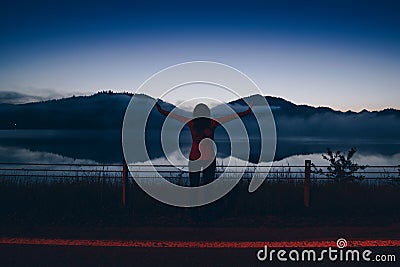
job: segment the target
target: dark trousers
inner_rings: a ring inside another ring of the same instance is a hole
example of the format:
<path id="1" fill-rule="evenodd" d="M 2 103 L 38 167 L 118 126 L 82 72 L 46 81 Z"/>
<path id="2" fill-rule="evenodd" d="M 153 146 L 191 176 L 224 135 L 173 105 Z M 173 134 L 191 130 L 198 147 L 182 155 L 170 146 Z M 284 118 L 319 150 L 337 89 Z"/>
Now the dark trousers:
<path id="1" fill-rule="evenodd" d="M 214 161 L 208 166 L 202 169 L 204 170 L 200 171 L 192 172 L 189 172 L 190 186 L 192 187 L 196 187 L 200 185 L 200 175 L 202 171 L 203 175 L 202 180 L 203 181 L 201 185 L 204 185 L 212 182 L 215 178 L 216 161 L 214 158 Z M 205 161 L 205 166 L 208 162 L 209 161 Z M 190 162 L 189 164 L 189 169 L 190 171 Z"/>

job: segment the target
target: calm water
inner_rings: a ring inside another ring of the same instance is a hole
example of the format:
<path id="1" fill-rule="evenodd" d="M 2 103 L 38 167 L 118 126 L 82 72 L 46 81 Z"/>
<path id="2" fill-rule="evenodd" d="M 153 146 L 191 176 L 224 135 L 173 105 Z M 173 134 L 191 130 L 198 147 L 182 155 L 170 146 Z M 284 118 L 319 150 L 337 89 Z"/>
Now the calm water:
<path id="1" fill-rule="evenodd" d="M 11 162 L 22 163 L 75 163 L 79 164 L 112 163 L 120 164 L 123 160 L 121 142 L 121 133 L 117 131 L 63 131 L 41 130 L 2 130 L 0 134 L 0 162 L 7 163 Z M 327 147 L 336 150 L 346 151 L 352 147 L 356 147 L 358 151 L 353 159 L 360 164 L 377 165 L 400 165 L 400 140 L 333 139 L 297 137 L 295 138 L 278 138 L 274 165 L 303 165 L 305 159 L 310 159 L 316 164 L 326 165 L 326 161 L 322 159 L 321 154 L 325 152 Z M 216 141 L 218 149 L 218 161 L 225 164 L 230 159 L 239 164 L 244 164 L 243 159 L 229 158 L 230 148 L 229 143 L 217 138 Z M 151 146 L 153 156 L 152 161 L 156 163 L 167 163 L 157 146 Z M 183 142 L 180 147 L 184 155 L 188 153 L 191 144 Z M 144 161 L 138 158 L 138 162 Z"/>

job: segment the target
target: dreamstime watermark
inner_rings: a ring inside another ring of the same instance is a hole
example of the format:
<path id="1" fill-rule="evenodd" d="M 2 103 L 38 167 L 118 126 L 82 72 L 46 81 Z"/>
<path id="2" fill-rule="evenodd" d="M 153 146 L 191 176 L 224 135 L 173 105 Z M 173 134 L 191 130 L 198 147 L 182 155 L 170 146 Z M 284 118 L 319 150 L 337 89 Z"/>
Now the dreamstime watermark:
<path id="1" fill-rule="evenodd" d="M 138 160 L 144 162 L 152 162 L 146 140 L 150 114 L 158 100 L 177 90 L 184 90 L 186 86 L 194 84 L 207 84 L 226 91 L 238 99 L 243 99 L 247 105 L 251 106 L 247 97 L 251 96 L 257 107 L 252 110 L 257 123 L 260 136 L 260 151 L 259 160 L 265 162 L 264 166 L 272 163 L 275 154 L 276 140 L 276 128 L 271 110 L 261 91 L 250 78 L 235 68 L 220 63 L 204 61 L 193 61 L 172 66 L 155 74 L 142 84 L 132 97 L 125 113 L 122 131 L 122 142 L 124 157 L 135 181 L 147 194 L 160 201 L 167 204 L 180 207 L 194 207 L 204 205 L 217 200 L 229 192 L 238 183 L 245 171 L 245 168 L 234 177 L 227 174 L 235 168 L 230 160 L 218 178 L 210 183 L 195 187 L 185 187 L 170 182 L 162 177 L 153 164 L 150 170 L 154 172 L 155 178 L 160 178 L 157 183 L 150 183 L 143 179 L 138 178 L 134 173 L 134 165 Z M 179 145 L 179 134 L 183 127 L 177 127 L 168 116 L 161 129 L 161 144 L 164 154 L 171 165 L 177 167 L 183 163 L 174 161 L 174 157 L 169 157 L 170 151 L 177 151 L 181 158 L 185 159 L 186 167 L 190 163 L 189 159 L 182 154 Z M 231 156 L 239 158 L 248 159 L 250 154 L 250 138 L 244 125 L 240 118 L 226 124 L 221 123 L 229 137 L 230 141 L 240 136 L 241 142 L 231 142 Z M 266 172 L 261 173 L 256 166 L 249 188 L 249 192 L 255 191 L 262 183 L 267 176 Z M 231 106 L 218 99 L 218 93 L 201 97 L 219 102 L 221 107 L 227 112 L 237 116 Z M 178 112 L 179 104 L 171 113 Z M 197 100 L 192 98 L 186 101 L 190 103 Z M 214 141 L 210 139 L 214 146 Z"/>
<path id="2" fill-rule="evenodd" d="M 369 262 L 396 262 L 396 254 L 373 254 L 373 251 L 368 249 L 347 249 L 347 241 L 343 238 L 339 238 L 336 243 L 336 248 L 329 247 L 326 249 L 319 250 L 315 249 L 301 249 L 303 250 L 295 249 L 288 250 L 282 249 L 277 250 L 275 249 L 270 249 L 266 246 L 262 249 L 258 250 L 257 255 L 257 259 L 260 261 L 272 262 L 276 260 L 280 262 L 285 262 L 289 261 L 296 262 L 316 262 L 327 261 L 358 262 L 362 261 Z"/>

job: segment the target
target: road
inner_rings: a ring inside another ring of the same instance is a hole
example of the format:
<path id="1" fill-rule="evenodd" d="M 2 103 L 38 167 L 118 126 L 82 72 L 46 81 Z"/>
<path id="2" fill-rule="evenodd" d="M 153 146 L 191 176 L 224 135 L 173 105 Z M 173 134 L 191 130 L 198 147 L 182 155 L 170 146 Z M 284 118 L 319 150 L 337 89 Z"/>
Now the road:
<path id="1" fill-rule="evenodd" d="M 360 251 L 367 249 L 373 250 L 373 255 L 380 254 L 390 254 L 396 256 L 398 262 L 384 262 L 381 266 L 397 266 L 400 259 L 400 240 L 398 226 L 384 229 L 367 227 L 343 228 L 320 228 L 316 227 L 292 229 L 235 228 L 215 228 L 211 229 L 203 228 L 148 228 L 122 229 L 118 228 L 80 229 L 44 229 L 14 232 L 14 236 L 2 234 L 0 238 L 0 250 L 1 266 L 269 266 L 365 266 L 366 262 L 332 262 L 326 259 L 322 262 L 279 262 L 276 258 L 271 262 L 267 260 L 262 262 L 257 259 L 257 252 L 266 245 L 270 249 L 284 249 L 288 251 L 295 249 L 301 251 L 305 249 L 314 249 L 318 252 L 329 247 L 337 249 L 336 240 L 340 237 L 347 237 L 347 249 L 356 249 Z"/>

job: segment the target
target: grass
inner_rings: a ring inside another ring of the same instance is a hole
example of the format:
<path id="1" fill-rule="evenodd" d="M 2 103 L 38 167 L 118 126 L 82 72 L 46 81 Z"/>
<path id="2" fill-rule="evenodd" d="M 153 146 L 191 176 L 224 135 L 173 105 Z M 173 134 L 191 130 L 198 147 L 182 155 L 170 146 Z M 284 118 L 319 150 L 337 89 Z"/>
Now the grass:
<path id="1" fill-rule="evenodd" d="M 254 226 L 274 224 L 279 225 L 330 224 L 380 224 L 400 221 L 400 200 L 399 187 L 383 183 L 377 184 L 355 183 L 343 185 L 332 181 L 320 182 L 312 180 L 311 189 L 311 207 L 307 209 L 303 207 L 303 189 L 302 174 L 277 168 L 256 192 L 248 193 L 249 179 L 242 179 L 232 191 L 223 198 L 214 203 L 195 209 L 187 209 L 168 206 L 153 199 L 145 193 L 130 179 L 128 186 L 127 206 L 121 205 L 121 181 L 112 177 L 104 177 L 97 179 L 80 177 L 65 179 L 29 179 L 1 179 L 0 184 L 0 224 L 4 226 L 11 225 L 90 225 L 105 226 L 164 225 L 207 225 L 224 226 L 245 224 Z M 245 175 L 250 175 L 253 170 L 249 169 Z"/>

